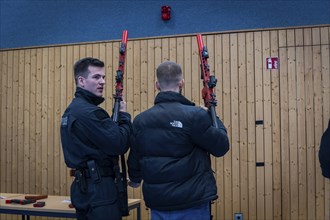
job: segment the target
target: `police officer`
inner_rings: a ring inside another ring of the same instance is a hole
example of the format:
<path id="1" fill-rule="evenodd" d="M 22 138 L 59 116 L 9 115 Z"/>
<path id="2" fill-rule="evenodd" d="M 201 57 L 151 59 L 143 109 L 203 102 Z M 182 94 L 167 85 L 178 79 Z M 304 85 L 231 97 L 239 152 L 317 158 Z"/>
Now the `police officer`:
<path id="1" fill-rule="evenodd" d="M 68 167 L 73 169 L 72 175 L 76 177 L 71 186 L 71 201 L 76 210 L 77 219 L 121 219 L 121 215 L 118 200 L 118 193 L 114 181 L 113 158 L 125 153 L 128 149 L 129 136 L 131 135 L 131 116 L 126 111 L 126 102 L 120 101 L 118 124 L 114 122 L 105 110 L 98 106 L 104 101 L 103 94 L 105 87 L 105 70 L 104 63 L 98 59 L 87 57 L 76 62 L 74 66 L 74 74 L 76 85 L 75 97 L 67 108 L 62 117 L 61 126 L 61 139 L 65 162 Z"/>

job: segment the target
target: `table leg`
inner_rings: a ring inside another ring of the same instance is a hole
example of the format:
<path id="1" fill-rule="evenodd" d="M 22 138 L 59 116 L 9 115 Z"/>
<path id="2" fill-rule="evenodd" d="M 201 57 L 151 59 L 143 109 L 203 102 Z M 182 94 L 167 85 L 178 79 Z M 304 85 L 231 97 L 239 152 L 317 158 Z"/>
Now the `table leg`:
<path id="1" fill-rule="evenodd" d="M 141 215 L 140 204 L 137 208 L 137 220 L 141 220 Z"/>

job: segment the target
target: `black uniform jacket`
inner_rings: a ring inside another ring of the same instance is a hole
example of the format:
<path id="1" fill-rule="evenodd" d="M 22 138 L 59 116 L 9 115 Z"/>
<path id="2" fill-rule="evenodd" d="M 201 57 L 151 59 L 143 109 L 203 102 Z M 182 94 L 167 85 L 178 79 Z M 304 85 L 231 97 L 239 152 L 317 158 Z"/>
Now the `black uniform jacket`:
<path id="1" fill-rule="evenodd" d="M 131 116 L 127 113 L 119 112 L 119 125 L 116 124 L 109 116 L 105 110 L 97 106 L 104 101 L 104 98 L 95 95 L 86 90 L 77 87 L 75 97 L 62 116 L 61 129 L 61 139 L 64 156 L 65 161 L 68 167 L 78 169 L 87 168 L 86 162 L 89 160 L 95 160 L 99 166 L 113 166 L 110 157 L 123 154 L 128 150 L 128 141 L 131 134 Z"/>
<path id="2" fill-rule="evenodd" d="M 140 183 L 143 179 L 143 193 L 146 206 L 152 209 L 161 210 L 176 210 L 188 208 L 208 202 L 217 198 L 217 188 L 210 161 L 210 153 L 216 157 L 223 156 L 229 149 L 229 143 L 226 130 L 222 122 L 218 120 L 219 128 L 212 127 L 212 120 L 209 113 L 204 109 L 196 106 L 179 93 L 173 92 L 160 92 L 156 97 L 154 106 L 148 110 L 138 115 L 134 120 L 133 125 L 134 143 L 131 147 L 128 162 L 128 170 L 131 181 Z"/>

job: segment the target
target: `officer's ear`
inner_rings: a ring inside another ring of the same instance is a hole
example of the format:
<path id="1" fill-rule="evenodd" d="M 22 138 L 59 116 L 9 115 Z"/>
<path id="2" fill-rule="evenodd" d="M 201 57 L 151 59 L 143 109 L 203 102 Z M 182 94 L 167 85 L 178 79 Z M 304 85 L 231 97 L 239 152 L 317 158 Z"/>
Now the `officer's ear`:
<path id="1" fill-rule="evenodd" d="M 160 91 L 161 89 L 158 81 L 156 81 L 155 84 L 156 88 Z"/>
<path id="2" fill-rule="evenodd" d="M 77 82 L 78 80 L 78 84 L 80 87 L 84 87 L 85 83 L 85 78 L 82 76 L 78 76 L 77 80 L 78 78 Z"/>
<path id="3" fill-rule="evenodd" d="M 184 85 L 184 79 L 181 79 L 179 82 L 179 87 L 181 90 Z"/>

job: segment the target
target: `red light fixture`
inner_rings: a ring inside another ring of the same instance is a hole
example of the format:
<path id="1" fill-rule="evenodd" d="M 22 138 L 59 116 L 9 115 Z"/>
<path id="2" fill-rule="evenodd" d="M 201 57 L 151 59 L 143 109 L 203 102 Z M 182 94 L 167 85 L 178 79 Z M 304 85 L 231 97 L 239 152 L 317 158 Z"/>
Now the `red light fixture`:
<path id="1" fill-rule="evenodd" d="M 170 20 L 171 14 L 171 7 L 169 6 L 162 6 L 161 9 L 161 16 L 162 20 L 166 21 L 169 20 Z"/>

